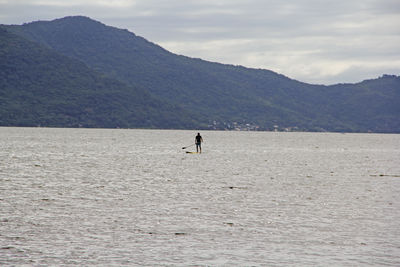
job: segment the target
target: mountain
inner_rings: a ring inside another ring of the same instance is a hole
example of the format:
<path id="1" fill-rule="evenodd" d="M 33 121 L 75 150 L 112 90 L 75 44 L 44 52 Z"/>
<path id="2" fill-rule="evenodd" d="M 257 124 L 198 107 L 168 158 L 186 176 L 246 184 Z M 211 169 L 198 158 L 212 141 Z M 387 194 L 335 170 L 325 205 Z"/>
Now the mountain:
<path id="1" fill-rule="evenodd" d="M 182 109 L 154 98 L 146 92 L 107 77 L 87 67 L 84 63 L 60 54 L 39 44 L 25 39 L 0 28 L 0 126 L 43 126 L 66 127 L 103 127 L 112 128 L 119 127 L 174 128 L 194 127 L 198 123 Z M 179 110 L 179 116 L 175 113 Z"/>
<path id="2" fill-rule="evenodd" d="M 286 128 L 311 131 L 384 132 L 400 132 L 400 112 L 399 108 L 400 98 L 400 78 L 396 76 L 386 76 L 356 84 L 341 84 L 332 86 L 312 85 L 296 81 L 268 70 L 255 69 L 209 62 L 174 54 L 128 31 L 110 27 L 86 17 L 68 17 L 51 21 L 43 21 L 20 25 L 2 25 L 7 31 L 73 60 L 81 62 L 93 71 L 101 74 L 128 87 L 143 91 L 175 108 L 177 114 L 184 110 L 196 129 L 208 124 L 208 128 L 227 129 L 238 127 L 265 129 Z M 187 125 L 179 123 L 180 128 L 187 128 Z"/>

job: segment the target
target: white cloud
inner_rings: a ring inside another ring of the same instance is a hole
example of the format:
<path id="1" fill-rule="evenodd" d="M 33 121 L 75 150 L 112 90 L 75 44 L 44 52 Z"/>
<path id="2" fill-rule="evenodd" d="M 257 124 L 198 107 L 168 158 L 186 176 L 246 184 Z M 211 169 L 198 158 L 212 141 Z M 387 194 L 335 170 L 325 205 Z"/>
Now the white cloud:
<path id="1" fill-rule="evenodd" d="M 43 6 L 47 7 L 56 6 L 64 7 L 75 6 L 100 6 L 111 7 L 109 6 L 118 7 L 129 7 L 135 5 L 136 1 L 132 0 L 84 0 L 86 1 L 78 0 L 22 0 L 0 0 L 0 4 L 13 5 L 11 4 L 30 6 L 28 5 L 37 6 Z"/>

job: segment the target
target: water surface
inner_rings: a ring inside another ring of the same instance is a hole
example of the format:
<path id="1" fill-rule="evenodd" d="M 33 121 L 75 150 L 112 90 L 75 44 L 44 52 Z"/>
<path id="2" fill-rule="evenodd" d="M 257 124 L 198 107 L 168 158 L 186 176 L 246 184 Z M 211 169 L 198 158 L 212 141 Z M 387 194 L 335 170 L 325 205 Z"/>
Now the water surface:
<path id="1" fill-rule="evenodd" d="M 0 128 L 0 266 L 23 265 L 188 266 L 400 266 L 400 135 L 311 133 L 233 132 L 201 131 L 204 141 L 202 154 L 186 154 L 182 148 L 193 143 L 196 132 L 190 131 L 16 128 Z M 186 150 L 193 151 L 193 146 Z"/>

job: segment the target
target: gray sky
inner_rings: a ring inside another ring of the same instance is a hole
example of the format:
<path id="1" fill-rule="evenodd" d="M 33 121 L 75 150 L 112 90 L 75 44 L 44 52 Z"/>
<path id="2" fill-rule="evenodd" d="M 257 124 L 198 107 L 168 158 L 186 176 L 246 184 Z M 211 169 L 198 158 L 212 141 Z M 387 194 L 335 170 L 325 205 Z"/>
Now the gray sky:
<path id="1" fill-rule="evenodd" d="M 0 0 L 0 24 L 19 24 L 40 20 L 50 20 L 72 15 L 85 15 L 108 25 L 129 30 L 175 53 L 217 62 L 272 70 L 298 80 L 310 83 L 328 84 L 348 82 L 357 82 L 387 74 L 400 75 L 400 0 L 170 0 Z"/>

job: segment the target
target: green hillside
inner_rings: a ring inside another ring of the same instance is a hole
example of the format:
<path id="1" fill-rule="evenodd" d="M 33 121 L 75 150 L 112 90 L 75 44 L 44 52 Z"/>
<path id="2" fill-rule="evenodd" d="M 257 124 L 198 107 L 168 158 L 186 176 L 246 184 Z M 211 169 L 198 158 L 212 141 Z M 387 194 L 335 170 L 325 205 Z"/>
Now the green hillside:
<path id="1" fill-rule="evenodd" d="M 85 17 L 67 17 L 59 20 L 37 22 L 16 26 L 4 26 L 10 31 L 77 61 L 81 61 L 95 71 L 124 84 L 129 88 L 140 88 L 167 103 L 172 103 L 176 109 L 182 108 L 192 114 L 196 114 L 195 128 L 200 128 L 207 124 L 209 128 L 222 129 L 240 127 L 272 130 L 276 126 L 280 129 L 288 128 L 297 130 L 316 131 L 363 132 L 400 132 L 399 118 L 400 88 L 400 79 L 396 76 L 387 76 L 357 84 L 345 84 L 330 86 L 312 85 L 293 80 L 272 71 L 220 64 L 173 54 L 158 46 L 128 31 L 110 27 Z M 195 121 L 187 123 L 163 126 L 169 128 L 176 127 L 185 128 Z"/>
<path id="2" fill-rule="evenodd" d="M 0 126 L 44 126 L 67 127 L 102 127 L 113 128 L 117 127 L 154 128 L 180 128 L 193 127 L 199 124 L 180 108 L 173 105 L 169 105 L 151 97 L 148 93 L 126 85 L 94 71 L 81 62 L 59 54 L 54 51 L 10 33 L 0 28 Z"/>

